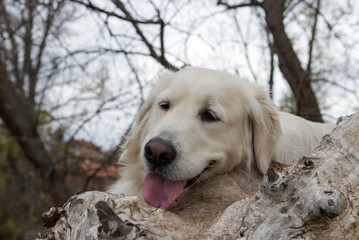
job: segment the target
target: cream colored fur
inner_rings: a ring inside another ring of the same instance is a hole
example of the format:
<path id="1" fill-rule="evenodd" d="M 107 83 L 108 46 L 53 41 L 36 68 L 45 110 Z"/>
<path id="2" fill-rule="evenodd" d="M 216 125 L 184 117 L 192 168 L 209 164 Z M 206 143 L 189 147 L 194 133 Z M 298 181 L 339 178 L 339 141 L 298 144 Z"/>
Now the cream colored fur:
<path id="1" fill-rule="evenodd" d="M 143 196 L 143 189 L 144 179 L 149 170 L 144 155 L 144 146 L 151 138 L 158 137 L 171 141 L 178 152 L 176 159 L 169 166 L 164 177 L 174 180 L 185 180 L 195 177 L 207 167 L 210 162 L 215 161 L 214 165 L 200 177 L 199 182 L 215 174 L 222 174 L 232 171 L 237 165 L 249 169 L 257 168 L 261 174 L 265 174 L 272 159 L 290 165 L 295 158 L 311 153 L 323 136 L 333 130 L 334 124 L 323 124 L 311 122 L 291 114 L 277 111 L 264 88 L 258 85 L 220 71 L 198 68 L 187 68 L 176 73 L 167 74 L 162 76 L 154 87 L 138 115 L 132 134 L 124 145 L 120 161 L 120 179 L 108 189 L 110 193 Z M 202 121 L 198 114 L 204 109 L 210 109 L 220 120 L 211 122 Z M 170 109 L 165 111 L 158 105 L 164 101 L 170 102 Z"/>

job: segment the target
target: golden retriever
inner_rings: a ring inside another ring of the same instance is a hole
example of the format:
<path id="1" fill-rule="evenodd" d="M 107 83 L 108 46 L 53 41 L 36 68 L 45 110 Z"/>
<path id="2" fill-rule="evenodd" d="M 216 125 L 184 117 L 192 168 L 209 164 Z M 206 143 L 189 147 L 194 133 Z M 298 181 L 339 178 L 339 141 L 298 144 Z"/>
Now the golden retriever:
<path id="1" fill-rule="evenodd" d="M 123 193 L 130 196 L 137 195 L 154 207 L 168 209 L 174 200 L 182 193 L 183 189 L 216 174 L 223 174 L 231 171 L 238 165 L 250 170 L 256 169 L 262 174 L 266 173 L 271 160 L 290 165 L 295 158 L 311 153 L 322 137 L 333 129 L 334 124 L 324 124 L 311 122 L 291 114 L 278 111 L 263 87 L 220 71 L 198 68 L 187 68 L 177 72 L 163 75 L 154 87 L 139 113 L 132 134 L 124 146 L 124 150 L 120 158 L 120 179 L 108 189 L 110 193 Z"/>

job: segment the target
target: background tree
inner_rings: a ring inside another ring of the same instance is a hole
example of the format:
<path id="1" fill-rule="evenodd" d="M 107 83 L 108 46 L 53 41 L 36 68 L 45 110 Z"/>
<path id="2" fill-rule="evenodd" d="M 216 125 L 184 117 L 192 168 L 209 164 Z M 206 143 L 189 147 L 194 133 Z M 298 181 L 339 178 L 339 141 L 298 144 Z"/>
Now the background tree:
<path id="1" fill-rule="evenodd" d="M 71 175 L 76 169 L 82 158 L 75 158 L 68 154 L 70 144 L 73 138 L 77 137 L 78 132 L 90 123 L 92 119 L 114 109 L 123 113 L 124 104 L 128 104 L 132 106 L 133 94 L 125 91 L 112 92 L 104 85 L 107 80 L 106 71 L 98 67 L 89 74 L 86 70 L 92 59 L 83 59 L 79 61 L 73 55 L 68 53 L 67 41 L 71 40 L 71 22 L 82 18 L 81 14 L 77 14 L 75 6 L 61 0 L 55 1 L 39 1 L 26 0 L 20 1 L 6 0 L 0 2 L 0 133 L 0 195 L 0 238 L 10 239 L 14 233 L 21 234 L 21 228 L 33 227 L 32 220 L 39 220 L 42 212 L 52 205 L 59 206 L 74 192 L 73 182 L 68 183 Z M 104 168 L 104 163 L 113 161 L 113 153 L 102 155 L 100 169 Z M 85 191 L 92 179 L 90 175 L 83 187 Z M 77 82 L 76 77 L 83 79 Z M 142 94 L 136 94 L 136 99 Z M 89 103 L 87 107 L 83 102 Z"/>
<path id="2" fill-rule="evenodd" d="M 65 192 L 63 178 L 59 177 L 53 162 L 47 152 L 38 131 L 39 115 L 41 112 L 41 103 L 36 97 L 36 93 L 39 82 L 45 78 L 51 79 L 51 75 L 46 75 L 50 72 L 43 72 L 45 61 L 48 60 L 45 52 L 49 39 L 59 34 L 62 24 L 58 22 L 58 17 L 63 9 L 64 1 L 53 1 L 49 3 L 38 1 L 22 1 L 16 2 L 2 1 L 0 4 L 1 32 L 2 44 L 0 50 L 0 115 L 5 125 L 19 144 L 25 156 L 33 166 L 42 182 L 42 186 L 45 192 L 49 192 L 54 200 L 55 204 L 61 203 L 62 198 L 60 194 Z M 56 64 L 46 66 L 52 68 L 50 74 L 57 70 Z"/>
<path id="3" fill-rule="evenodd" d="M 270 33 L 270 38 L 278 58 L 279 66 L 282 73 L 289 84 L 296 101 L 297 109 L 296 114 L 313 121 L 323 122 L 317 98 L 312 87 L 311 78 L 311 64 L 312 58 L 313 42 L 316 36 L 316 27 L 318 15 L 320 7 L 320 0 L 317 1 L 317 5 L 315 11 L 312 29 L 312 33 L 308 56 L 307 70 L 303 69 L 300 61 L 285 30 L 284 21 L 284 13 L 286 9 L 286 1 L 284 0 L 279 1 L 266 0 L 262 1 L 249 1 L 251 2 L 235 5 L 230 5 L 222 1 L 218 1 L 218 5 L 224 5 L 228 9 L 233 9 L 251 6 L 261 8 L 265 14 L 265 27 Z"/>

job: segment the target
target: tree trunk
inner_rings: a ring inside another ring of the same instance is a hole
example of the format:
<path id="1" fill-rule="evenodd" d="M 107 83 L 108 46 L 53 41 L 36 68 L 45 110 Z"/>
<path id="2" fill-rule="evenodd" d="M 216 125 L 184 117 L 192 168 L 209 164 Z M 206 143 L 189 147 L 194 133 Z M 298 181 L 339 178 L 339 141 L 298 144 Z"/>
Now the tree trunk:
<path id="1" fill-rule="evenodd" d="M 285 0 L 264 0 L 262 6 L 266 15 L 266 22 L 268 28 L 272 34 L 275 48 L 279 61 L 279 68 L 289 84 L 296 100 L 297 110 L 297 114 L 309 120 L 319 122 L 323 122 L 317 99 L 311 85 L 310 77 L 302 67 L 300 62 L 284 29 L 283 16 Z"/>
<path id="2" fill-rule="evenodd" d="M 14 86 L 10 81 L 4 65 L 0 62 L 0 116 L 8 130 L 9 130 L 19 144 L 25 157 L 29 160 L 39 174 L 38 174 L 41 180 L 44 191 L 50 193 L 53 200 L 54 204 L 59 205 L 62 203 L 63 194 L 65 185 L 62 179 L 56 171 L 54 164 L 49 157 L 42 142 L 40 137 L 37 132 L 34 111 L 32 111 L 33 105 L 27 101 L 21 93 L 19 94 Z"/>
<path id="3" fill-rule="evenodd" d="M 62 208 L 53 208 L 42 216 L 47 229 L 39 235 L 37 239 L 204 239 L 340 239 L 359 239 L 359 227 L 357 223 L 359 219 L 359 113 L 339 120 L 337 128 L 329 135 L 324 136 L 320 145 L 311 155 L 296 160 L 292 167 L 282 167 L 270 168 L 264 179 L 239 171 L 217 176 L 211 180 L 191 186 L 168 211 L 153 208 L 137 198 L 109 194 L 95 191 L 73 196 Z"/>

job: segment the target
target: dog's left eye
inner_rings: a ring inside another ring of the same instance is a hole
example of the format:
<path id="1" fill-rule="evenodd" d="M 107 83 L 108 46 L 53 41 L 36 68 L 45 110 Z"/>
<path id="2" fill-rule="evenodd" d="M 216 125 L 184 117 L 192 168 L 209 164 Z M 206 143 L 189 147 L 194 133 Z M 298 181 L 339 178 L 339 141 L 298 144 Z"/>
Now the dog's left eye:
<path id="1" fill-rule="evenodd" d="M 201 111 L 199 115 L 201 119 L 201 121 L 208 122 L 213 122 L 221 120 L 217 117 L 217 116 L 214 111 L 207 109 L 205 109 Z"/>
<path id="2" fill-rule="evenodd" d="M 167 111 L 170 107 L 170 102 L 168 101 L 161 101 L 159 104 L 160 108 L 163 110 Z"/>

